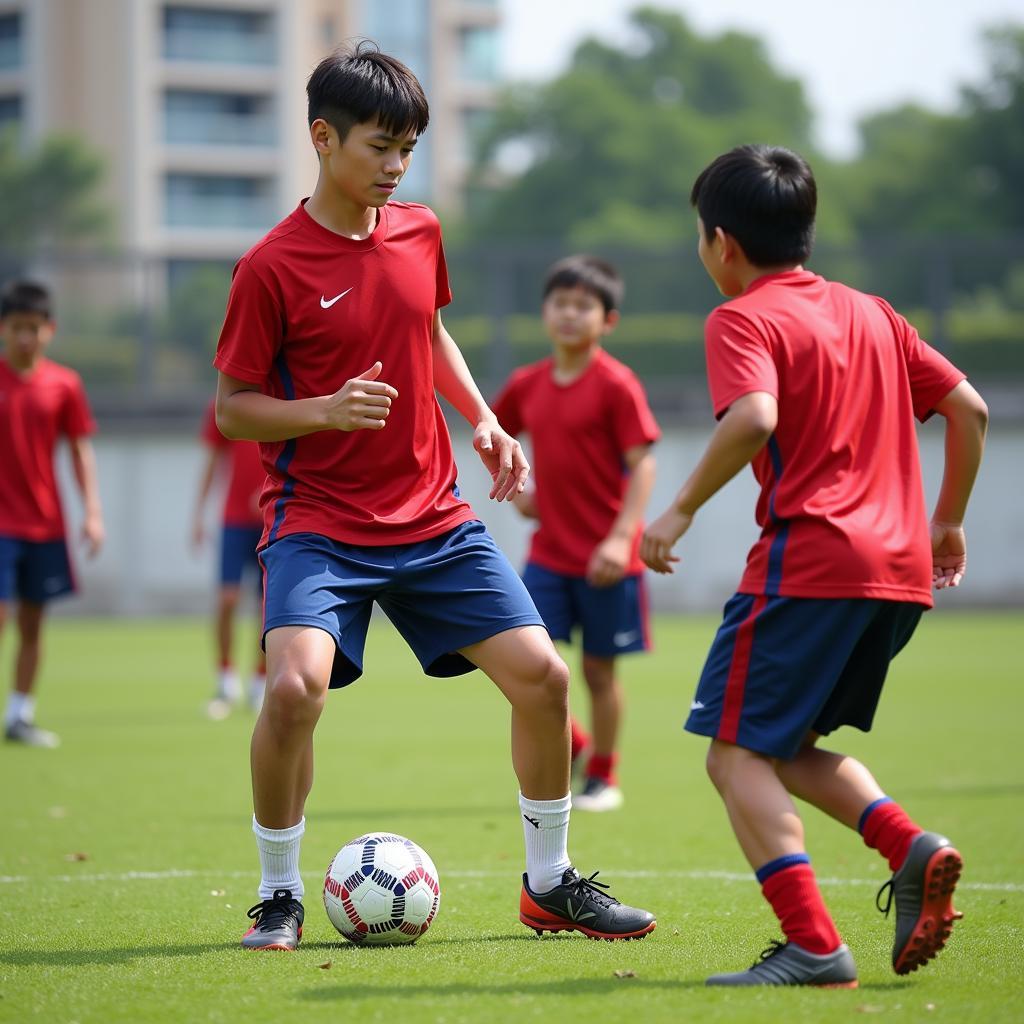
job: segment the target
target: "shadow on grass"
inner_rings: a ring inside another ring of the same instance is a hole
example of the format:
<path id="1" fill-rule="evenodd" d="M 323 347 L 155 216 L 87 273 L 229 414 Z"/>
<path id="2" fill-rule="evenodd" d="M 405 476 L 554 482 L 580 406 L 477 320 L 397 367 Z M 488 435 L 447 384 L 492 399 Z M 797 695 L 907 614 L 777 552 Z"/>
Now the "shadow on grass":
<path id="1" fill-rule="evenodd" d="M 334 985 L 297 993 L 297 998 L 310 1002 L 332 1002 L 344 999 L 396 996 L 417 997 L 430 996 L 447 997 L 493 995 L 555 997 L 561 996 L 609 994 L 626 990 L 651 992 L 705 988 L 703 980 L 692 980 L 625 978 L 626 979 L 581 977 L 531 983 L 520 980 L 500 983 L 482 983 L 454 982 L 449 984 L 369 985 L 356 981 L 350 985 Z"/>
<path id="2" fill-rule="evenodd" d="M 371 818 L 376 821 L 388 821 L 401 818 L 440 819 L 503 817 L 509 813 L 509 804 L 441 807 L 425 805 L 405 807 L 389 807 L 320 809 L 307 811 L 307 823 L 355 820 Z M 205 816 L 202 820 L 221 822 L 228 820 L 235 822 L 238 815 L 219 815 Z"/>
<path id="3" fill-rule="evenodd" d="M 32 966 L 75 967 L 90 965 L 115 965 L 149 957 L 191 957 L 230 950 L 240 950 L 239 942 L 205 943 L 152 946 L 142 945 L 120 948 L 91 950 L 87 949 L 65 950 L 17 950 L 0 952 L 0 963 L 20 967 Z"/>

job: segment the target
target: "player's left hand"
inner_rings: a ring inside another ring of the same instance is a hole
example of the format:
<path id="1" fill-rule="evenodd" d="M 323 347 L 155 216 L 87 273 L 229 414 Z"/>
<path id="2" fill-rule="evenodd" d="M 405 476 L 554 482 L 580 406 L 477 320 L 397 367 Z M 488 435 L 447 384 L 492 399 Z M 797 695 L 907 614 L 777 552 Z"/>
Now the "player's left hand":
<path id="1" fill-rule="evenodd" d="M 508 435 L 494 419 L 481 421 L 477 426 L 474 435 L 473 445 L 491 476 L 493 484 L 488 497 L 497 501 L 510 500 L 517 494 L 521 494 L 525 487 L 530 468 L 519 442 Z"/>
<path id="2" fill-rule="evenodd" d="M 661 574 L 674 574 L 673 564 L 680 561 L 679 556 L 672 555 L 672 548 L 689 528 L 693 520 L 693 515 L 681 512 L 674 508 L 670 508 L 646 528 L 641 541 L 640 556 L 643 562 L 654 571 Z"/>
<path id="3" fill-rule="evenodd" d="M 631 537 L 609 536 L 594 549 L 587 566 L 586 577 L 588 583 L 595 587 L 608 587 L 618 583 L 624 576 L 630 560 Z"/>
<path id="4" fill-rule="evenodd" d="M 87 516 L 82 526 L 81 535 L 82 540 L 86 547 L 86 551 L 89 558 L 94 558 L 102 548 L 105 538 L 105 530 L 101 516 Z"/>
<path id="5" fill-rule="evenodd" d="M 940 523 L 933 520 L 930 525 L 933 569 L 933 586 L 936 590 L 950 588 L 959 586 L 967 567 L 965 530 L 961 524 Z"/>

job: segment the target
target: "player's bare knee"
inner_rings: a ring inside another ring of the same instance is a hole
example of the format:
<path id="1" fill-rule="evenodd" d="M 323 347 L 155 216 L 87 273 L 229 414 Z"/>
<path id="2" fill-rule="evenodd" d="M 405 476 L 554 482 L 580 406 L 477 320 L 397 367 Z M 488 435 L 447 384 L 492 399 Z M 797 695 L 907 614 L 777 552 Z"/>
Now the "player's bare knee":
<path id="1" fill-rule="evenodd" d="M 306 725 L 318 718 L 324 702 L 324 690 L 313 677 L 294 668 L 278 671 L 268 683 L 265 698 L 266 710 L 276 724 L 286 727 Z"/>
<path id="2" fill-rule="evenodd" d="M 522 681 L 527 685 L 521 687 L 525 700 L 536 709 L 568 715 L 569 670 L 564 662 L 553 649 L 550 655 L 540 658 L 531 666 L 528 677 Z"/>

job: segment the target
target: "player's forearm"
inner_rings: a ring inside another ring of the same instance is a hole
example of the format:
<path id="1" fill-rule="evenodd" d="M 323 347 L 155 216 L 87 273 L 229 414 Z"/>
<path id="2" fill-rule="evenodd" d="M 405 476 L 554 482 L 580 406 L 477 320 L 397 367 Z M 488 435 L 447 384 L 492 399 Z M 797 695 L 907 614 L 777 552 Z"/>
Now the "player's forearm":
<path id="1" fill-rule="evenodd" d="M 435 389 L 474 427 L 484 420 L 495 418 L 477 386 L 461 351 L 438 319 L 435 323 L 433 343 L 433 368 Z"/>
<path id="2" fill-rule="evenodd" d="M 974 389 L 965 381 L 960 384 L 935 408 L 946 419 L 945 452 L 945 465 L 939 494 L 932 517 L 934 521 L 949 525 L 960 525 L 963 521 L 982 457 L 988 422 L 988 408 Z"/>
<path id="3" fill-rule="evenodd" d="M 82 499 L 86 517 L 102 517 L 102 512 L 94 450 L 88 441 L 78 440 L 72 447 L 72 462 L 73 470 Z"/>
<path id="4" fill-rule="evenodd" d="M 759 393 L 755 396 L 745 396 L 733 405 L 719 423 L 700 461 L 677 495 L 674 506 L 678 512 L 691 516 L 753 459 L 771 437 L 777 421 L 777 402 L 770 396 Z"/>
<path id="5" fill-rule="evenodd" d="M 654 454 L 649 451 L 631 470 L 620 511 L 610 531 L 608 536 L 620 536 L 632 540 L 643 519 L 654 485 L 656 466 Z"/>
<path id="6" fill-rule="evenodd" d="M 283 441 L 313 433 L 329 427 L 326 413 L 327 397 L 292 400 L 277 399 L 254 390 L 242 390 L 227 394 L 218 394 L 216 408 L 216 423 L 222 434 L 231 440 L 249 440 L 263 442 Z"/>
<path id="7" fill-rule="evenodd" d="M 211 491 L 216 470 L 217 460 L 217 452 L 212 450 L 208 452 L 201 476 L 197 495 L 195 511 L 197 516 L 201 515 Z"/>

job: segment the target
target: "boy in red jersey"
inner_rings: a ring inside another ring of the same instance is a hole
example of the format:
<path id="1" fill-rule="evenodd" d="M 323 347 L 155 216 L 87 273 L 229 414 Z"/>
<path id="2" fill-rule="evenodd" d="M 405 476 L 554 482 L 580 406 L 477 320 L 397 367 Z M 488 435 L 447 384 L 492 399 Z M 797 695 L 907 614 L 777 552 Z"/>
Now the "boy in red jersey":
<path id="1" fill-rule="evenodd" d="M 527 855 L 520 900 L 520 919 L 538 931 L 576 930 L 603 939 L 641 937 L 655 928 L 652 914 L 620 904 L 572 867 L 567 854 L 569 779 L 568 675 L 524 586 L 459 493 L 449 435 L 435 395 L 435 387 L 474 427 L 474 446 L 494 480 L 489 497 L 504 501 L 522 490 L 529 468 L 518 444 L 504 432 L 482 398 L 438 311 L 451 300 L 438 221 L 427 207 L 390 201 L 430 115 L 417 78 L 395 59 L 363 44 L 322 60 L 308 81 L 310 136 L 321 166 L 314 194 L 238 261 L 217 354 L 217 423 L 226 437 L 259 440 L 269 479 L 261 498 L 266 523 L 260 554 L 265 573 L 266 697 L 252 737 L 253 821 L 262 873 L 254 924 L 242 941 L 247 949 L 295 949 L 301 935 L 303 885 L 297 861 L 313 767 L 312 736 L 329 688 L 347 686 L 361 674 L 365 635 L 374 601 L 391 618 L 429 675 L 450 676 L 479 667 L 495 682 L 512 706 L 512 751 Z"/>
<path id="2" fill-rule="evenodd" d="M 88 437 L 96 430 L 81 381 L 75 372 L 44 357 L 55 331 L 51 299 L 46 288 L 30 281 L 14 281 L 0 295 L 0 334 L 4 346 L 0 362 L 0 633 L 6 623 L 10 601 L 17 599 L 18 642 L 13 687 L 6 707 L 4 734 L 8 741 L 43 747 L 57 747 L 59 737 L 34 725 L 34 694 L 42 646 L 42 626 L 47 602 L 75 590 L 54 463 L 55 450 L 62 435 L 68 439 L 75 477 L 86 509 L 81 533 L 89 556 L 94 557 L 103 545 L 104 533 L 94 454 Z"/>
<path id="3" fill-rule="evenodd" d="M 211 402 L 203 421 L 201 433 L 205 454 L 192 528 L 193 545 L 198 550 L 206 542 L 204 508 L 219 471 L 226 465 L 228 476 L 222 511 L 219 582 L 215 628 L 219 664 L 215 694 L 208 707 L 210 718 L 223 719 L 242 697 L 242 685 L 233 664 L 233 623 L 241 595 L 241 583 L 244 572 L 251 570 L 257 587 L 258 607 L 262 608 L 262 573 L 256 553 L 262 534 L 263 521 L 259 506 L 259 497 L 266 479 L 258 444 L 250 441 L 229 441 L 216 427 L 215 402 Z M 247 697 L 251 707 L 258 711 L 262 704 L 265 685 L 265 656 L 259 646 Z"/>
<path id="4" fill-rule="evenodd" d="M 617 751 L 624 701 L 616 669 L 616 656 L 649 649 L 647 605 L 638 553 L 643 516 L 654 481 L 655 461 L 651 447 L 660 435 L 642 388 L 632 371 L 605 352 L 600 340 L 617 325 L 623 292 L 622 280 L 612 265 L 590 256 L 571 256 L 550 268 L 543 291 L 542 318 L 554 348 L 553 356 L 516 371 L 493 405 L 496 417 L 513 437 L 525 431 L 531 435 L 535 489 L 513 498 L 521 513 L 538 521 L 523 578 L 553 639 L 569 641 L 575 625 L 581 626 L 582 667 L 591 702 L 592 738 L 572 719 L 572 758 L 582 760 L 587 749 L 584 786 L 572 801 L 577 810 L 606 811 L 621 806 L 623 797 L 616 778 Z"/>
<path id="5" fill-rule="evenodd" d="M 921 967 L 942 948 L 957 917 L 951 898 L 963 864 L 960 855 L 942 835 L 922 830 L 880 787 L 863 763 L 818 747 L 817 741 L 843 724 L 869 730 L 891 658 L 908 642 L 935 589 L 958 586 L 967 565 L 963 519 L 982 453 L 988 413 L 985 404 L 956 368 L 934 350 L 884 301 L 818 277 L 802 268 L 813 242 L 817 187 L 808 164 L 789 150 L 759 145 L 738 147 L 709 164 L 693 185 L 702 263 L 728 301 L 712 312 L 705 327 L 708 374 L 717 427 L 703 456 L 667 511 L 645 532 L 640 555 L 657 573 L 673 572 L 672 548 L 690 526 L 697 510 L 748 462 L 762 488 L 756 516 L 762 530 L 705 664 L 685 728 L 711 738 L 707 769 L 727 808 L 734 832 L 786 936 L 747 971 L 713 976 L 707 984 L 857 986 L 856 966 L 822 899 L 807 855 L 794 795 L 862 834 L 865 844 L 881 853 L 894 873 L 886 887 L 897 908 L 892 965 L 899 975 Z M 946 421 L 945 471 L 929 531 L 914 423 L 938 412 Z"/>

